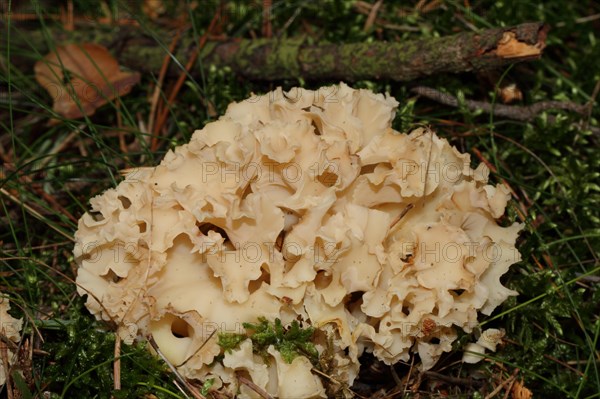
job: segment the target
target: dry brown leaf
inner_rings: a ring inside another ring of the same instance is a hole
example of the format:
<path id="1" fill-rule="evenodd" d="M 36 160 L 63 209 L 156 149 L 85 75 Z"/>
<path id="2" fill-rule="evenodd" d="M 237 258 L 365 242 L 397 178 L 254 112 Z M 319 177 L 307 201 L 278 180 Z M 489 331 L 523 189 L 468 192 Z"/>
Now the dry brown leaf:
<path id="1" fill-rule="evenodd" d="M 544 46 L 540 43 L 530 44 L 519 40 L 514 32 L 504 32 L 504 33 L 498 44 L 496 51 L 496 54 L 501 57 L 506 58 L 536 57 L 540 56 Z"/>
<path id="2" fill-rule="evenodd" d="M 53 110 L 66 118 L 80 118 L 86 115 L 92 115 L 98 108 L 114 98 L 127 94 L 140 79 L 140 74 L 136 72 L 124 72 L 120 70 L 118 62 L 108 51 L 105 47 L 92 43 L 72 44 L 57 47 L 55 52 L 50 53 L 36 63 L 34 70 L 36 79 L 49 93 L 53 99 Z M 63 71 L 67 71 L 67 77 Z"/>
<path id="3" fill-rule="evenodd" d="M 151 19 L 157 19 L 166 12 L 166 8 L 162 0 L 144 0 L 144 3 L 142 5 L 142 11 Z"/>
<path id="4" fill-rule="evenodd" d="M 533 395 L 532 394 L 532 393 L 529 389 L 525 387 L 522 381 L 515 381 L 514 385 L 512 387 L 511 391 L 511 395 L 512 399 L 531 399 Z"/>
<path id="5" fill-rule="evenodd" d="M 523 94 L 519 87 L 514 83 L 509 84 L 498 88 L 497 91 L 503 103 L 507 104 L 516 101 L 521 101 L 523 98 Z"/>

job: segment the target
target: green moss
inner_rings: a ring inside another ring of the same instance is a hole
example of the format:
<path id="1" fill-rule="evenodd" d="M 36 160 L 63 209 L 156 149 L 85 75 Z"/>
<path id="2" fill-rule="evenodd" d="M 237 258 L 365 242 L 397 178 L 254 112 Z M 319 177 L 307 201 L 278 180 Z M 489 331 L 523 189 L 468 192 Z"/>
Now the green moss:
<path id="1" fill-rule="evenodd" d="M 222 333 L 218 334 L 218 343 L 224 351 L 229 352 L 237 347 L 245 339 L 250 338 L 253 346 L 253 351 L 267 359 L 271 356 L 266 350 L 272 345 L 280 353 L 282 357 L 287 363 L 291 363 L 296 356 L 306 356 L 313 364 L 317 364 L 319 359 L 319 354 L 315 346 L 311 340 L 315 331 L 314 327 L 301 328 L 299 323 L 295 320 L 287 327 L 283 326 L 280 319 L 271 322 L 264 318 L 259 318 L 258 323 L 244 323 L 243 325 L 246 330 L 246 334 Z"/>

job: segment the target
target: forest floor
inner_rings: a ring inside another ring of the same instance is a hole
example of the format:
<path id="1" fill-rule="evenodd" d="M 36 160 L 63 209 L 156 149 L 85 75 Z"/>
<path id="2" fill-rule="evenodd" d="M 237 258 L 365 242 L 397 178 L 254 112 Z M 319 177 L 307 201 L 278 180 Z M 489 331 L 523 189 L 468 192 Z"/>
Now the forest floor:
<path id="1" fill-rule="evenodd" d="M 0 388 L 0 398 L 162 398 L 185 397 L 174 383 L 174 376 L 161 360 L 151 355 L 143 342 L 120 346 L 120 386 L 114 384 L 115 335 L 108 324 L 94 320 L 76 291 L 72 238 L 79 218 L 89 209 L 89 198 L 117 185 L 122 169 L 157 165 L 168 150 L 189 140 L 193 132 L 224 113 L 228 104 L 281 86 L 314 88 L 339 83 L 328 78 L 255 80 L 239 76 L 233 69 L 194 62 L 195 47 L 177 54 L 179 59 L 164 58 L 169 70 L 126 74 L 123 94 L 118 101 L 90 105 L 96 112 L 81 118 L 76 107 L 62 113 L 52 109 L 54 98 L 38 82 L 34 65 L 47 54 L 31 38 L 42 37 L 46 49 L 62 45 L 52 31 L 100 32 L 117 27 L 123 31 L 109 46 L 118 60 L 119 44 L 131 29 L 145 33 L 146 41 L 167 54 L 175 42 L 155 33 L 190 35 L 198 42 L 229 39 L 299 38 L 309 43 L 345 43 L 426 39 L 538 21 L 549 27 L 541 58 L 484 71 L 438 73 L 409 82 L 374 78 L 347 82 L 354 87 L 389 93 L 401 103 L 393 126 L 402 133 L 426 124 L 461 151 L 471 153 L 473 166 L 484 161 L 491 169 L 491 182 L 508 184 L 513 194 L 504 223 L 522 222 L 525 226 L 517 244 L 523 258 L 503 278 L 504 285 L 520 293 L 503 304 L 488 318 L 481 316 L 479 326 L 503 328 L 506 336 L 497 351 L 475 365 L 461 363 L 464 345 L 475 340 L 474 334 L 463 334 L 432 370 L 423 374 L 406 365 L 386 366 L 368 358 L 355 388 L 358 397 L 488 398 L 600 398 L 600 284 L 600 110 L 595 106 L 600 88 L 600 4 L 592 1 L 566 2 L 556 0 L 543 2 L 411 0 L 407 2 L 322 0 L 271 1 L 189 0 L 185 2 L 94 0 L 12 2 L 3 0 L 0 5 L 0 290 L 12 304 L 10 314 L 24 322 L 9 383 Z M 541 108 L 527 120 L 511 114 L 499 116 L 494 113 L 495 103 L 517 107 L 555 100 L 566 106 Z M 435 89 L 434 96 L 423 95 L 423 87 Z M 491 112 L 480 109 L 484 102 Z"/>

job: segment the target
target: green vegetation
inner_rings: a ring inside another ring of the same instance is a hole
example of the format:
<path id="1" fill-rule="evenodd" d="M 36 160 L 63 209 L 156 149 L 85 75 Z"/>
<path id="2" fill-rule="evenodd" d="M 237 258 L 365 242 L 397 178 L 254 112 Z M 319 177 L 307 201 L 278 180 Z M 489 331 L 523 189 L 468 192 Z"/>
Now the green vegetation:
<path id="1" fill-rule="evenodd" d="M 282 357 L 287 363 L 291 363 L 295 357 L 301 355 L 305 356 L 315 365 L 319 359 L 319 354 L 315 346 L 311 341 L 313 335 L 315 331 L 314 327 L 301 328 L 299 322 L 295 320 L 286 328 L 278 317 L 273 323 L 262 317 L 255 323 L 243 323 L 243 327 L 247 330 L 247 334 L 225 333 L 220 333 L 218 343 L 224 350 L 229 352 L 237 347 L 243 341 L 249 337 L 252 342 L 254 352 L 266 358 L 270 357 L 267 351 L 268 347 L 273 345 L 276 350 L 280 352 Z"/>
<path id="2" fill-rule="evenodd" d="M 88 209 L 90 198 L 117 184 L 121 169 L 156 165 L 168 149 L 188 141 L 193 131 L 223 113 L 230 101 L 241 101 L 252 92 L 264 93 L 278 86 L 314 88 L 338 82 L 322 81 L 251 82 L 240 79 L 228 70 L 203 65 L 203 74 L 194 77 L 181 71 L 188 59 L 171 62 L 186 79 L 174 101 L 167 101 L 177 77 L 146 74 L 130 94 L 99 109 L 93 116 L 76 120 L 64 119 L 52 111 L 52 98 L 35 82 L 33 66 L 43 55 L 32 46 L 10 46 L 15 35 L 27 39 L 27 32 L 65 24 L 63 1 L 0 2 L 0 141 L 0 291 L 10 296 L 13 315 L 24 319 L 22 348 L 32 348 L 19 352 L 13 386 L 23 397 L 82 398 L 136 398 L 151 394 L 161 398 L 182 397 L 168 368 L 141 344 L 121 347 L 121 390 L 114 390 L 113 371 L 115 335 L 108 324 L 94 320 L 76 293 L 72 241 L 78 218 Z M 519 246 L 523 258 L 502 281 L 519 292 L 487 318 L 481 317 L 482 326 L 506 329 L 505 343 L 487 360 L 474 365 L 460 364 L 460 346 L 476 338 L 465 334 L 432 371 L 459 379 L 441 380 L 429 375 L 421 376 L 423 383 L 413 388 L 418 371 L 410 365 L 398 364 L 393 371 L 403 382 L 381 377 L 379 382 L 362 382 L 361 394 L 368 397 L 377 389 L 401 389 L 395 397 L 484 397 L 518 369 L 517 380 L 541 398 L 600 398 L 600 277 L 600 159 L 599 108 L 595 105 L 586 116 L 566 111 L 546 111 L 530 122 L 517 122 L 470 110 L 464 105 L 454 109 L 412 95 L 409 83 L 376 80 L 352 82 L 353 86 L 391 93 L 401 104 L 394 126 L 403 132 L 418 124 L 430 125 L 462 151 L 472 153 L 473 164 L 486 161 L 492 169 L 492 181 L 507 183 L 515 193 L 505 223 L 520 221 L 526 224 Z M 469 73 L 429 77 L 417 83 L 463 98 L 499 103 L 497 89 L 510 81 L 522 91 L 524 105 L 547 100 L 594 104 L 600 87 L 600 4 L 590 1 L 569 2 L 437 1 L 384 2 L 372 24 L 368 25 L 369 1 L 322 0 L 273 1 L 271 22 L 274 37 L 304 37 L 308 41 L 349 42 L 437 37 L 463 31 L 544 20 L 551 28 L 543 58 L 489 73 Z M 212 37 L 262 37 L 262 0 L 237 0 L 164 1 L 164 11 L 155 18 L 142 9 L 142 2 L 111 0 L 72 0 L 76 29 L 101 29 L 103 23 L 134 24 L 166 51 L 171 44 L 152 34 L 156 26 L 188 29 L 200 40 L 222 2 L 224 9 Z M 258 351 L 274 343 L 289 362 L 298 353 L 316 355 L 308 340 L 312 330 L 262 321 L 245 327 Z M 241 337 L 220 336 L 222 347 L 233 349 Z M 148 130 L 164 108 L 167 118 L 159 130 Z M 156 86 L 160 106 L 153 112 L 153 93 Z M 206 381 L 203 392 L 209 394 L 211 383 Z M 50 48 L 59 45 L 47 35 Z"/>

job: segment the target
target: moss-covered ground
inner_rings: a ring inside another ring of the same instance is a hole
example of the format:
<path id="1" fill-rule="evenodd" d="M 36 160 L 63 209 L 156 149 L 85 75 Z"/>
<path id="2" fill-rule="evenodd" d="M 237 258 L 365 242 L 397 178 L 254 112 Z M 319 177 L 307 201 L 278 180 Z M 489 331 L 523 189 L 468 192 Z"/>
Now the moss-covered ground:
<path id="1" fill-rule="evenodd" d="M 600 318 L 600 135 L 598 131 L 599 108 L 594 106 L 600 82 L 600 4 L 592 1 L 468 1 L 436 0 L 384 1 L 371 23 L 368 16 L 375 1 L 311 0 L 272 1 L 271 35 L 332 43 L 382 40 L 401 41 L 543 20 L 550 27 L 543 58 L 490 72 L 440 75 L 409 83 L 375 80 L 352 82 L 354 86 L 389 92 L 401 103 L 394 127 L 403 132 L 418 124 L 430 125 L 462 151 L 472 153 L 473 163 L 487 162 L 493 170 L 491 180 L 504 181 L 515 191 L 504 223 L 521 220 L 526 226 L 518 244 L 524 260 L 513 266 L 502 282 L 519 293 L 482 321 L 482 326 L 504 328 L 507 336 L 497 352 L 477 365 L 461 364 L 461 346 L 475 338 L 464 334 L 429 374 L 421 374 L 404 364 L 391 370 L 366 358 L 367 370 L 354 390 L 364 397 L 489 397 L 514 397 L 519 388 L 531 390 L 537 398 L 600 398 Z M 202 74 L 186 78 L 174 101 L 167 100 L 177 78 L 146 74 L 130 94 L 99 109 L 93 116 L 77 120 L 61 119 L 50 126 L 52 98 L 34 80 L 33 64 L 43 56 L 34 46 L 11 46 L 14 29 L 27 37 L 27 32 L 68 25 L 69 5 L 73 5 L 74 29 L 97 29 L 103 24 L 135 24 L 167 51 L 171 43 L 151 34 L 154 29 L 190 29 L 200 39 L 221 4 L 224 18 L 214 35 L 220 37 L 263 38 L 263 1 L 207 0 L 161 1 L 165 9 L 156 16 L 142 6 L 152 2 L 112 0 L 26 1 L 0 1 L 0 159 L 0 290 L 11 298 L 13 315 L 24 319 L 23 339 L 11 385 L 0 387 L 0 397 L 41 398 L 164 398 L 183 397 L 170 370 L 141 344 L 121 346 L 121 390 L 114 390 L 113 371 L 115 338 L 110 325 L 96 321 L 88 312 L 76 292 L 72 239 L 77 219 L 87 210 L 89 198 L 118 183 L 120 169 L 156 165 L 167 150 L 188 140 L 195 129 L 223 113 L 228 103 L 246 98 L 251 92 L 264 93 L 278 86 L 314 88 L 338 82 L 304 81 L 251 82 L 235 76 L 231 71 L 204 66 Z M 498 103 L 497 88 L 513 82 L 524 96 L 515 105 L 556 100 L 592 105 L 584 116 L 564 111 L 546 111 L 530 122 L 517 122 L 470 110 L 464 105 L 454 109 L 416 96 L 409 91 L 417 83 L 463 98 Z M 166 108 L 165 122 L 152 138 L 147 126 Z M 152 111 L 152 93 L 160 81 L 162 90 L 158 91 L 159 112 Z M 47 37 L 50 46 L 59 45 Z"/>

